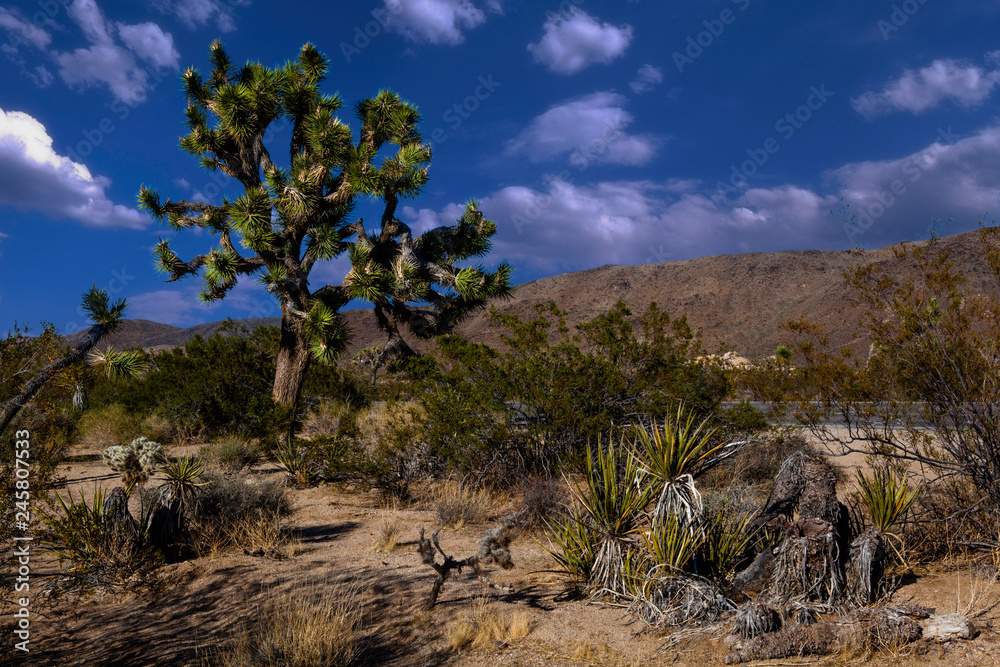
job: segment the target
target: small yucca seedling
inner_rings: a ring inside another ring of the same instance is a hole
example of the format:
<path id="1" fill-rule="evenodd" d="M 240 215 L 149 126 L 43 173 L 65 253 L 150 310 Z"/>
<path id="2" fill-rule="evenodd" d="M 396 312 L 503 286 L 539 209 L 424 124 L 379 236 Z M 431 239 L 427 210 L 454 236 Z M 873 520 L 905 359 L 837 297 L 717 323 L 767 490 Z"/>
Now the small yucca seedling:
<path id="1" fill-rule="evenodd" d="M 905 478 L 898 476 L 890 470 L 883 469 L 874 471 L 874 477 L 870 479 L 861 472 L 857 472 L 857 481 L 862 499 L 870 517 L 874 528 L 881 533 L 887 533 L 890 527 L 895 524 L 912 505 L 919 490 L 919 486 L 911 486 Z"/>

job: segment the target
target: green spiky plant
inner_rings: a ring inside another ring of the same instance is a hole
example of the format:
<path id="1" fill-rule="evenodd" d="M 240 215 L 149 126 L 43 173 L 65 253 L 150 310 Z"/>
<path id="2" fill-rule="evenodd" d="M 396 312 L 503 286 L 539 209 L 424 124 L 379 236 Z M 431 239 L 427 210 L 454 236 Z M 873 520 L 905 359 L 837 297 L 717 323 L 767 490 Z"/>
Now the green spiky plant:
<path id="1" fill-rule="evenodd" d="M 675 417 L 666 416 L 661 427 L 636 427 L 632 449 L 641 471 L 650 482 L 652 495 L 658 499 L 653 512 L 653 525 L 658 524 L 672 515 L 680 516 L 689 523 L 695 522 L 703 509 L 701 498 L 693 481 L 736 451 L 736 447 L 717 441 L 715 437 L 718 429 L 709 427 L 709 418 L 697 423 L 695 413 L 679 403 Z"/>
<path id="2" fill-rule="evenodd" d="M 566 512 L 553 519 L 546 519 L 548 544 L 542 546 L 558 564 L 557 571 L 569 577 L 575 585 L 585 587 L 589 585 L 593 569 L 596 550 L 594 534 L 585 517 L 578 508 L 569 508 Z"/>
<path id="3" fill-rule="evenodd" d="M 862 501 L 875 529 L 882 534 L 888 534 L 890 529 L 906 512 L 912 505 L 919 490 L 919 486 L 911 486 L 905 478 L 897 475 L 891 469 L 876 469 L 871 479 L 859 471 L 856 478 Z"/>
<path id="4" fill-rule="evenodd" d="M 590 591 L 596 595 L 622 595 L 627 592 L 624 569 L 628 552 L 634 548 L 634 535 L 639 531 L 642 512 L 650 500 L 649 487 L 641 483 L 641 476 L 637 462 L 623 442 L 610 440 L 605 446 L 598 440 L 596 450 L 587 446 L 584 474 L 585 482 L 583 486 L 571 485 L 571 492 L 580 509 L 574 518 L 586 529 L 593 532 L 594 554 L 590 577 Z"/>
<path id="5" fill-rule="evenodd" d="M 494 271 L 457 266 L 457 262 L 487 254 L 496 228 L 471 201 L 455 226 L 435 228 L 417 237 L 395 215 L 400 200 L 417 196 L 427 182 L 431 151 L 418 132 L 418 108 L 387 89 L 355 105 L 356 131 L 336 117 L 343 100 L 319 91 L 330 61 L 311 44 L 304 45 L 296 60 L 274 69 L 252 62 L 236 68 L 218 40 L 210 48 L 212 70 L 207 79 L 192 67 L 183 74 L 189 132 L 180 147 L 198 158 L 208 171 L 219 170 L 236 180 L 244 195 L 217 203 L 162 200 L 157 192 L 143 186 L 139 196 L 140 206 L 176 230 L 199 226 L 217 237 L 219 243 L 206 253 L 183 262 L 163 239 L 155 248 L 158 265 L 171 282 L 199 272 L 205 284 L 200 297 L 207 302 L 223 299 L 242 276 L 255 275 L 281 305 L 281 330 L 272 397 L 280 406 L 295 408 L 311 357 L 330 362 L 345 348 L 348 335 L 338 310 L 351 300 L 360 298 L 373 304 L 378 324 L 387 337 L 385 354 L 405 354 L 410 351 L 400 334 L 401 324 L 420 337 L 437 335 L 490 298 L 509 294 L 510 265 L 502 264 Z M 340 285 L 313 286 L 309 277 L 316 264 L 347 252 L 353 266 Z M 287 162 L 271 155 L 263 139 L 269 127 L 284 119 L 291 127 Z M 383 209 L 378 228 L 371 232 L 352 213 L 358 196 L 381 202 Z"/>

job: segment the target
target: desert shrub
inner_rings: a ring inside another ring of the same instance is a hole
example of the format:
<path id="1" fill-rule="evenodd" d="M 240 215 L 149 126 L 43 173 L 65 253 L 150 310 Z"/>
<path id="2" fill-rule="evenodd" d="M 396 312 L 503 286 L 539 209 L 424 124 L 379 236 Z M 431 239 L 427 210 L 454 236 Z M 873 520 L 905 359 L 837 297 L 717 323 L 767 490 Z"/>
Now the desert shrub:
<path id="1" fill-rule="evenodd" d="M 346 428 L 350 424 L 351 412 L 350 406 L 340 401 L 332 400 L 321 400 L 311 409 L 307 412 L 300 435 L 307 438 L 322 437 L 334 437 L 342 433 L 342 429 Z"/>
<path id="2" fill-rule="evenodd" d="M 420 422 L 424 417 L 421 406 L 410 402 L 394 401 L 374 403 L 356 414 L 353 442 L 350 448 L 351 461 L 348 466 L 353 475 L 373 485 L 389 498 L 404 499 L 408 497 L 410 484 L 421 476 L 423 469 L 423 456 L 417 439 L 420 432 Z"/>
<path id="3" fill-rule="evenodd" d="M 324 583 L 289 592 L 272 592 L 264 602 L 253 607 L 260 611 L 222 650 L 210 650 L 204 664 L 211 667 L 349 667 L 358 663 L 362 652 L 365 633 L 364 596 L 356 589 Z"/>
<path id="4" fill-rule="evenodd" d="M 40 543 L 42 548 L 56 554 L 62 567 L 62 575 L 71 588 L 82 590 L 97 588 L 114 590 L 134 583 L 148 583 L 151 570 L 160 560 L 159 554 L 149 544 L 144 515 L 136 523 L 128 513 L 119 514 L 120 506 L 106 501 L 110 498 L 98 488 L 89 504 L 83 494 L 77 499 L 70 493 L 66 499 L 56 493 L 55 504 L 38 512 L 49 530 Z"/>
<path id="5" fill-rule="evenodd" d="M 195 550 L 199 553 L 209 553 L 222 549 L 237 548 L 260 549 L 260 544 L 241 544 L 239 538 L 248 534 L 247 521 L 268 526 L 288 516 L 292 510 L 290 498 L 284 485 L 276 480 L 259 478 L 246 475 L 205 471 L 201 476 L 201 483 L 191 508 L 188 524 L 191 531 Z"/>
<path id="6" fill-rule="evenodd" d="M 202 458 L 214 464 L 223 470 L 236 471 L 255 466 L 264 460 L 264 452 L 259 443 L 251 441 L 238 435 L 228 435 L 207 446 L 203 447 L 201 451 Z"/>
<path id="7" fill-rule="evenodd" d="M 438 367 L 421 382 L 417 397 L 422 407 L 420 434 L 437 466 L 481 483 L 512 487 L 526 477 L 554 472 L 564 463 L 581 464 L 587 443 L 641 414 L 661 415 L 680 398 L 702 411 L 713 411 L 728 389 L 722 371 L 709 365 L 692 361 L 701 351 L 700 339 L 683 318 L 673 321 L 653 304 L 640 318 L 641 334 L 634 329 L 630 310 L 622 302 L 609 312 L 579 326 L 577 334 L 570 334 L 563 314 L 552 304 L 538 307 L 536 318 L 527 321 L 492 310 L 490 317 L 503 331 L 504 352 L 451 337 L 439 339 Z"/>
<path id="8" fill-rule="evenodd" d="M 77 444 L 83 447 L 103 450 L 111 446 L 120 446 L 125 445 L 142 434 L 142 421 L 139 415 L 129 409 L 121 403 L 114 403 L 86 410 L 81 416 L 77 426 Z"/>
<path id="9" fill-rule="evenodd" d="M 111 470 L 121 475 L 122 482 L 127 489 L 136 484 L 143 485 L 166 460 L 162 445 L 140 436 L 127 445 L 114 445 L 103 451 L 101 455 L 104 462 Z"/>
<path id="10" fill-rule="evenodd" d="M 568 488 L 558 479 L 553 477 L 543 476 L 526 479 L 521 485 L 520 491 L 521 499 L 521 511 L 524 515 L 520 524 L 529 530 L 543 527 L 553 517 L 562 511 L 569 500 Z"/>
<path id="11" fill-rule="evenodd" d="M 274 376 L 273 339 L 277 334 L 274 328 L 260 327 L 252 333 L 244 327 L 230 323 L 206 339 L 197 335 L 183 347 L 162 352 L 150 357 L 151 368 L 143 379 L 129 384 L 127 391 L 105 381 L 95 379 L 89 393 L 91 404 L 96 407 L 118 402 L 134 415 L 159 414 L 173 424 L 183 435 L 211 437 L 228 433 L 237 433 L 250 437 L 271 437 L 286 425 L 290 415 L 275 405 L 270 395 Z"/>
<path id="12" fill-rule="evenodd" d="M 754 439 L 706 475 L 703 482 L 706 488 L 724 490 L 734 484 L 765 485 L 770 484 L 778 473 L 783 462 L 794 453 L 809 448 L 802 435 L 779 432 Z"/>

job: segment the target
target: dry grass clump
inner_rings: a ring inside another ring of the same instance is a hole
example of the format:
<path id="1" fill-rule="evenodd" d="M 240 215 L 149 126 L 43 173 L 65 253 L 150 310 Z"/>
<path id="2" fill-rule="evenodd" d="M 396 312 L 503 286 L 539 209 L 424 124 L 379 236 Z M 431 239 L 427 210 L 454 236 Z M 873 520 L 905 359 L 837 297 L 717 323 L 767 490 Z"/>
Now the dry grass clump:
<path id="1" fill-rule="evenodd" d="M 493 507 L 493 498 L 487 490 L 481 489 L 472 489 L 459 484 L 448 484 L 436 493 L 433 504 L 439 523 L 456 529 L 468 525 L 481 523 L 489 519 Z"/>
<path id="2" fill-rule="evenodd" d="M 288 538 L 282 522 L 291 512 L 291 501 L 284 485 L 275 480 L 254 478 L 243 474 L 224 474 L 207 471 L 200 477 L 205 484 L 199 490 L 197 501 L 190 520 L 195 549 L 201 556 L 235 548 L 253 554 L 276 554 L 288 549 Z"/>
<path id="3" fill-rule="evenodd" d="M 261 605 L 256 619 L 236 634 L 230 644 L 203 661 L 204 667 L 349 667 L 359 663 L 365 633 L 363 608 L 364 596 L 356 589 L 326 584 L 313 584 L 305 589 L 279 594 L 272 593 L 269 599 Z"/>
<path id="4" fill-rule="evenodd" d="M 398 547 L 398 541 L 402 531 L 402 524 L 396 504 L 393 504 L 388 507 L 383 508 L 379 513 L 378 527 L 374 543 L 373 548 L 376 553 L 391 553 Z"/>
<path id="5" fill-rule="evenodd" d="M 302 425 L 301 436 L 310 439 L 318 437 L 332 437 L 336 435 L 344 422 L 345 417 L 350 413 L 351 409 L 345 402 L 330 400 L 321 400 L 313 409 L 309 411 Z"/>
<path id="6" fill-rule="evenodd" d="M 529 634 L 532 624 L 527 611 L 520 609 L 508 612 L 503 611 L 487 598 L 480 598 L 473 604 L 471 614 L 465 619 L 448 623 L 445 633 L 449 646 L 454 650 L 473 649 L 507 645 L 521 640 Z"/>

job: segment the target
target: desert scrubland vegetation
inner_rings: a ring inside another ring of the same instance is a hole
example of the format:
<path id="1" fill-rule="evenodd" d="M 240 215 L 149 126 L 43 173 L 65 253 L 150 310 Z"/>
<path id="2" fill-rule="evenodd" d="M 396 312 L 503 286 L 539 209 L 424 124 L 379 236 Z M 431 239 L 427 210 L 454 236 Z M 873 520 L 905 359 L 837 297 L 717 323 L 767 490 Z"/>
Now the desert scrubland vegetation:
<path id="1" fill-rule="evenodd" d="M 623 304 L 572 328 L 555 303 L 540 304 L 530 319 L 489 311 L 502 343 L 493 347 L 449 333 L 450 324 L 508 292 L 509 269 L 460 268 L 456 263 L 485 254 L 495 227 L 470 203 L 456 225 L 414 237 L 392 216 L 398 199 L 416 194 L 428 176 L 414 108 L 387 91 L 357 105 L 359 140 L 334 117 L 340 101 L 318 93 L 326 62 L 310 45 L 285 69 L 233 68 L 221 46 L 212 45 L 213 74 L 185 73 L 189 130 L 183 147 L 241 182 L 247 195 L 222 206 L 165 200 L 144 188 L 144 206 L 176 228 L 199 226 L 218 236 L 220 246 L 186 263 L 162 243 L 156 253 L 170 280 L 201 272 L 207 300 L 222 298 L 240 275 L 257 273 L 282 304 L 282 327 L 248 331 L 237 324 L 168 352 L 118 351 L 69 350 L 52 329 L 11 331 L 0 343 L 0 400 L 12 415 L 1 440 L 3 601 L 16 599 L 12 541 L 18 504 L 14 433 L 27 432 L 34 558 L 32 642 L 38 663 L 243 665 L 492 664 L 509 657 L 523 664 L 735 663 L 810 654 L 841 661 L 946 660 L 977 665 L 998 646 L 993 632 L 1000 567 L 1000 427 L 997 423 L 1000 293 L 972 293 L 937 240 L 897 248 L 902 279 L 860 257 L 846 277 L 861 307 L 859 334 L 871 344 L 867 356 L 829 347 L 818 325 L 798 319 L 776 334 L 776 355 L 736 367 L 705 345 L 687 320 L 655 305 L 635 313 Z M 374 303 L 385 340 L 349 359 L 340 356 L 347 336 L 337 313 L 353 297 Z M 291 164 L 275 168 L 256 140 L 279 115 L 293 123 Z M 347 253 L 353 266 L 343 285 L 310 290 L 307 278 L 313 262 Z M 386 204 L 378 235 L 347 219 L 359 192 Z M 95 291 L 88 295 L 95 326 L 114 327 L 127 312 Z M 994 227 L 982 229 L 980 252 L 1000 278 L 1000 251 Z M 428 340 L 426 353 L 414 354 L 405 336 Z M 240 256 L 230 237 L 237 234 L 254 256 Z M 939 583 L 957 571 L 966 588 Z"/>

